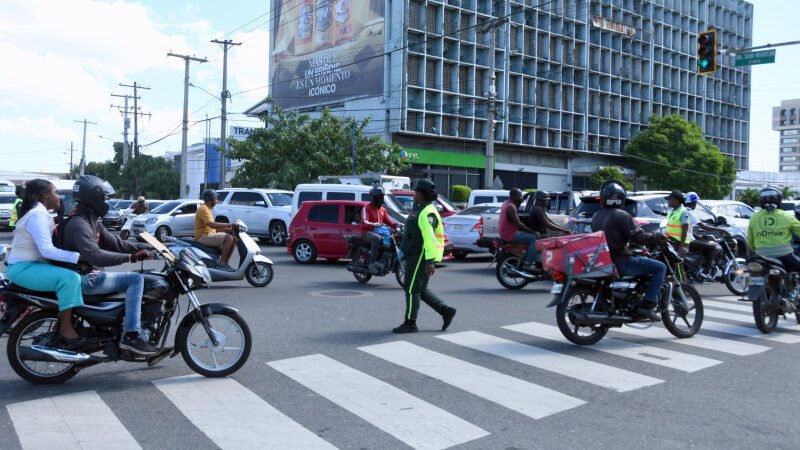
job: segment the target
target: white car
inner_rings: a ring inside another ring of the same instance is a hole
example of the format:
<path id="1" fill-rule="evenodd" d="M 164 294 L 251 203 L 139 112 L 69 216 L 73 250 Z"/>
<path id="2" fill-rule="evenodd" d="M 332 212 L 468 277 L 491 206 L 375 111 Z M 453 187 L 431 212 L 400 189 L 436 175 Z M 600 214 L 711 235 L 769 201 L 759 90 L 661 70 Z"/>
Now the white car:
<path id="1" fill-rule="evenodd" d="M 488 253 L 489 249 L 485 247 L 480 247 L 475 244 L 480 236 L 479 232 L 481 224 L 481 218 L 483 213 L 499 213 L 502 203 L 487 203 L 470 207 L 443 219 L 445 231 L 450 241 L 453 245 L 453 256 L 458 259 L 464 259 L 470 253 Z"/>
<path id="2" fill-rule="evenodd" d="M 146 231 L 154 236 L 159 240 L 163 242 L 168 236 L 194 236 L 194 221 L 198 206 L 204 202 L 197 200 L 175 200 L 173 201 L 168 201 L 148 213 L 136 216 L 132 221 L 131 234 L 141 241 L 140 234 Z"/>
<path id="3" fill-rule="evenodd" d="M 724 216 L 728 223 L 736 226 L 746 234 L 748 232 L 750 217 L 756 212 L 753 208 L 743 202 L 731 200 L 701 200 L 699 202 L 707 207 L 717 216 Z"/>
<path id="4" fill-rule="evenodd" d="M 267 241 L 275 245 L 285 245 L 288 234 L 288 227 L 291 221 L 290 214 L 293 196 L 291 191 L 271 189 L 256 189 L 230 188 L 217 191 L 218 203 L 213 209 L 214 221 L 224 223 L 233 223 L 240 220 L 247 224 L 249 235 L 257 237 L 262 241 Z"/>

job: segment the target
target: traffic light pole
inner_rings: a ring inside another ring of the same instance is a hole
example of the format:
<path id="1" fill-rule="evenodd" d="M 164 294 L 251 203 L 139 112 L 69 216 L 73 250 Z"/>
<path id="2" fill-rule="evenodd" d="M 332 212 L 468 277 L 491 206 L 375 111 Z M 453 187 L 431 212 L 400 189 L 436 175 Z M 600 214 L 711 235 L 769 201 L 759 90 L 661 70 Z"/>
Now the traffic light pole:
<path id="1" fill-rule="evenodd" d="M 720 53 L 734 55 L 743 53 L 755 50 L 772 48 L 774 47 L 796 45 L 800 44 L 800 40 L 796 41 L 791 41 L 773 44 L 768 44 L 764 45 L 745 48 L 741 48 L 721 49 Z"/>

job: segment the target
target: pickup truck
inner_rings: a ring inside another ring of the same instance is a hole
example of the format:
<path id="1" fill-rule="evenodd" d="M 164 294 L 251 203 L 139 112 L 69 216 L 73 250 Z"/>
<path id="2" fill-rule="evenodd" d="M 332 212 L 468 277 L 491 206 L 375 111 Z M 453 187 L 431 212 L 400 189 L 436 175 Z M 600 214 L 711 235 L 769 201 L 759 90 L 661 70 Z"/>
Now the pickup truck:
<path id="1" fill-rule="evenodd" d="M 569 217 L 571 212 L 579 201 L 579 194 L 570 192 L 550 192 L 550 201 L 547 212 L 549 217 L 557 224 L 567 227 Z M 479 226 L 479 238 L 475 244 L 480 247 L 489 248 L 491 252 L 495 241 L 499 239 L 499 212 L 495 213 L 486 213 L 482 214 Z M 520 207 L 520 218 L 523 223 L 527 223 L 528 217 L 533 206 L 532 199 L 534 193 L 526 193 L 523 198 L 523 202 Z M 561 235 L 554 231 L 549 231 L 548 236 L 551 237 Z"/>
<path id="2" fill-rule="evenodd" d="M 213 214 L 216 222 L 225 223 L 233 223 L 240 219 L 248 225 L 248 234 L 258 237 L 261 242 L 269 242 L 276 246 L 284 245 L 287 241 L 289 225 L 291 221 L 291 209 L 293 193 L 289 191 L 270 189 L 256 189 L 230 188 L 217 191 L 219 203 L 214 207 Z"/>

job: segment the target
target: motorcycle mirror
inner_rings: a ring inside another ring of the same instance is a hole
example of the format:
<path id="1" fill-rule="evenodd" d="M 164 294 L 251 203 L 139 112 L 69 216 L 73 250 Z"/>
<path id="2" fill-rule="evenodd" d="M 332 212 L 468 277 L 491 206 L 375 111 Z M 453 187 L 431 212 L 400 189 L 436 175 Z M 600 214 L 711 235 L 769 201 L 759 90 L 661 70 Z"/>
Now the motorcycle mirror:
<path id="1" fill-rule="evenodd" d="M 719 225 L 726 225 L 727 223 L 727 219 L 723 216 L 718 216 L 717 219 L 716 224 Z"/>

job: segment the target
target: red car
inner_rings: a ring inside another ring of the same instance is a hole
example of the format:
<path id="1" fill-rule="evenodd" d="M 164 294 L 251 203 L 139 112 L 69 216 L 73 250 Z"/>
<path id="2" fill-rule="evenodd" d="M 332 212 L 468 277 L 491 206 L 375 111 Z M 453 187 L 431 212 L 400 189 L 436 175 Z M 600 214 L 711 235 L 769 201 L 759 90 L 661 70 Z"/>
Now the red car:
<path id="1" fill-rule="evenodd" d="M 348 257 L 348 245 L 344 237 L 345 235 L 361 235 L 361 209 L 366 206 L 369 202 L 357 201 L 334 200 L 336 201 L 304 201 L 292 220 L 289 229 L 289 239 L 287 243 L 287 252 L 293 255 L 296 262 L 303 264 L 309 264 L 315 262 L 318 257 L 334 260 Z M 445 259 L 452 259 L 452 245 L 446 237 L 445 252 Z M 400 221 L 403 217 L 392 215 L 393 220 Z"/>
<path id="2" fill-rule="evenodd" d="M 411 190 L 391 190 L 390 194 L 398 205 L 402 206 L 408 211 L 412 211 L 413 207 L 413 202 L 415 191 Z M 457 213 L 461 210 L 454 205 L 446 198 L 439 194 L 435 204 L 442 218 L 448 217 Z"/>

